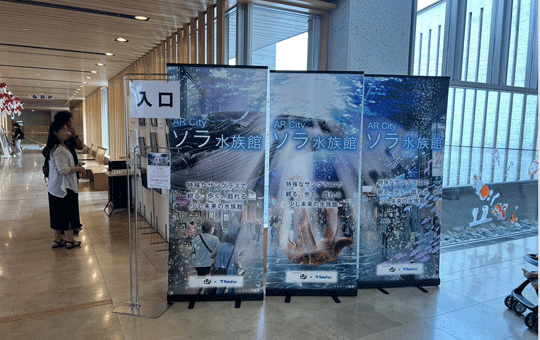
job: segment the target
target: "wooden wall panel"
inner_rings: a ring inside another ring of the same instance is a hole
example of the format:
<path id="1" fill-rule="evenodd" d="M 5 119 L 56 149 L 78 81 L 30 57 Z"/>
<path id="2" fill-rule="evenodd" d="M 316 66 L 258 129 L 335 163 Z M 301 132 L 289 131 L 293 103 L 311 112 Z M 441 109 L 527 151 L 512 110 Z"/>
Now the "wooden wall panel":
<path id="1" fill-rule="evenodd" d="M 167 43 L 166 48 L 166 54 L 165 63 L 172 63 L 172 49 L 173 51 L 172 43 L 173 37 L 171 34 L 166 40 Z M 166 71 L 166 66 L 165 69 Z"/>
<path id="2" fill-rule="evenodd" d="M 194 63 L 193 64 L 197 63 L 197 18 L 193 18 L 190 22 L 189 27 L 190 25 L 189 45 L 190 43 L 190 63 Z"/>
<path id="3" fill-rule="evenodd" d="M 329 14 L 322 14 L 321 17 L 321 37 L 319 61 L 319 70 L 327 70 L 328 64 L 328 58 L 329 36 Z"/>
<path id="4" fill-rule="evenodd" d="M 102 146 L 102 132 L 101 109 L 101 89 L 98 89 L 85 98 L 84 108 L 85 112 L 86 119 L 87 133 L 86 137 L 85 144 L 90 146 L 93 142 L 94 146 Z"/>
<path id="5" fill-rule="evenodd" d="M 171 63 L 177 63 L 177 50 L 178 52 L 177 37 L 178 35 L 176 31 L 172 36 L 171 39 Z"/>
<path id="6" fill-rule="evenodd" d="M 76 132 L 82 138 L 84 143 L 85 142 L 83 138 L 84 138 L 84 133 L 85 129 L 84 124 L 84 111 L 85 113 L 84 106 L 85 101 L 80 101 L 75 105 L 70 107 L 70 111 L 72 115 L 72 125 Z"/>
<path id="7" fill-rule="evenodd" d="M 189 45 L 190 24 L 184 24 L 183 29 L 183 44 L 184 54 L 183 63 L 189 63 L 190 57 L 190 43 Z"/>
<path id="8" fill-rule="evenodd" d="M 207 13 L 207 41 L 206 45 L 207 55 L 207 64 L 214 64 L 214 57 L 215 49 L 214 47 L 215 41 L 214 37 L 215 33 L 215 5 L 209 7 Z"/>
<path id="9" fill-rule="evenodd" d="M 227 31 L 225 28 L 225 0 L 217 0 L 217 6 L 216 16 L 217 26 L 216 28 L 217 32 L 217 39 L 216 43 L 217 57 L 216 63 L 222 65 L 226 64 L 225 47 L 225 35 Z"/>
<path id="10" fill-rule="evenodd" d="M 198 57 L 197 62 L 200 64 L 205 64 L 206 58 L 206 48 L 205 50 L 206 40 L 205 33 L 206 25 L 205 20 L 206 22 L 206 17 L 204 12 L 200 12 L 197 21 L 197 55 Z"/>
<path id="11" fill-rule="evenodd" d="M 125 138 L 126 134 L 125 127 L 125 116 L 124 93 L 124 76 L 125 72 L 122 72 L 109 80 L 109 99 L 108 103 L 109 113 L 109 130 L 115 132 L 110 134 L 109 146 L 111 159 L 119 159 L 126 154 L 125 148 L 126 150 Z"/>
<path id="12" fill-rule="evenodd" d="M 177 62 L 179 63 L 183 63 L 184 57 L 184 50 L 183 37 L 184 31 L 182 28 L 178 28 L 177 33 Z"/>

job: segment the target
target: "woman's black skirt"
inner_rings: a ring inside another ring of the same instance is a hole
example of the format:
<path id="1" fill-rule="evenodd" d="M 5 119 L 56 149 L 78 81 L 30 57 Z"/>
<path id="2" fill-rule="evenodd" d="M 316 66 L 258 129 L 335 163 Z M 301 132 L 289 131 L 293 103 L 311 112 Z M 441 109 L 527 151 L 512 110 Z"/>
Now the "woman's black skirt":
<path id="1" fill-rule="evenodd" d="M 61 198 L 52 195 L 48 193 L 49 200 L 50 220 L 50 225 L 52 229 L 59 230 L 68 230 L 80 228 L 79 208 L 78 203 L 78 193 L 77 193 L 67 188 L 67 193 L 65 197 Z"/>

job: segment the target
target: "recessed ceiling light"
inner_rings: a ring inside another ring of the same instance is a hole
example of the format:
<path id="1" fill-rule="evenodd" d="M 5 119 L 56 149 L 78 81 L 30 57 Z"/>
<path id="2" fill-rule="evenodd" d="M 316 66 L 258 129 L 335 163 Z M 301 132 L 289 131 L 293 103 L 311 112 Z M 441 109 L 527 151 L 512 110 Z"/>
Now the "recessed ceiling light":
<path id="1" fill-rule="evenodd" d="M 86 77 L 86 79 L 92 79 L 92 77 Z"/>
<path id="2" fill-rule="evenodd" d="M 87 84 L 87 82 L 85 81 L 81 82 L 84 84 Z"/>
<path id="3" fill-rule="evenodd" d="M 105 66 L 105 64 L 101 63 L 96 63 L 96 66 Z"/>
<path id="4" fill-rule="evenodd" d="M 114 39 L 119 42 L 127 42 L 128 40 L 124 38 L 121 37 Z"/>
<path id="5" fill-rule="evenodd" d="M 90 73 L 97 74 L 98 72 L 93 70 L 89 72 L 92 72 Z"/>
<path id="6" fill-rule="evenodd" d="M 136 20 L 147 21 L 149 20 L 149 18 L 144 16 L 138 16 L 140 15 L 134 17 Z"/>
<path id="7" fill-rule="evenodd" d="M 114 54 L 109 52 L 106 52 L 105 55 L 108 56 L 114 56 Z"/>

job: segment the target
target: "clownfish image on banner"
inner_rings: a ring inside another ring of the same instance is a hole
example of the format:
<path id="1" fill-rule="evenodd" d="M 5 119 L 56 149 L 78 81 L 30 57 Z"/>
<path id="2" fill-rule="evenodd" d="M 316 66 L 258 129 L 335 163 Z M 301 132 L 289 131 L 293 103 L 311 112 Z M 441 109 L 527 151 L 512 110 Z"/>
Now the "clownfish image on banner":
<path id="1" fill-rule="evenodd" d="M 517 219 L 516 214 L 517 213 L 513 212 L 509 220 L 512 224 L 513 225 L 518 221 L 518 217 Z"/>
<path id="2" fill-rule="evenodd" d="M 529 166 L 529 167 L 528 171 L 529 175 L 533 176 L 537 174 L 538 170 L 538 160 L 534 160 Z"/>
<path id="3" fill-rule="evenodd" d="M 498 203 L 498 204 L 492 207 L 491 210 L 492 214 L 499 220 L 505 220 L 506 212 L 507 207 L 508 209 L 508 204 L 504 204 Z"/>
<path id="4" fill-rule="evenodd" d="M 474 175 L 474 182 L 472 186 L 476 190 L 476 194 L 478 195 L 481 200 L 485 200 L 489 197 L 491 193 L 489 187 L 483 183 L 479 175 Z"/>

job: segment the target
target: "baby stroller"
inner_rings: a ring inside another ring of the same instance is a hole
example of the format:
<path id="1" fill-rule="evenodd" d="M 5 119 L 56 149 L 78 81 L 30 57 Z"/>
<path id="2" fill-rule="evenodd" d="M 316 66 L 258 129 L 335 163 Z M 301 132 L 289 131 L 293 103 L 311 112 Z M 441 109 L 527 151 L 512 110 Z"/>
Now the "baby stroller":
<path id="1" fill-rule="evenodd" d="M 523 283 L 513 290 L 504 300 L 506 307 L 515 311 L 516 313 L 521 314 L 528 310 L 532 311 L 525 316 L 524 323 L 531 329 L 538 331 L 538 305 L 535 306 L 534 303 L 525 298 L 522 293 L 526 286 L 530 284 L 535 288 L 537 296 L 538 294 L 538 272 L 529 272 L 524 269 L 524 274 L 526 279 Z M 523 257 L 529 263 L 538 266 L 538 254 L 528 254 Z"/>

